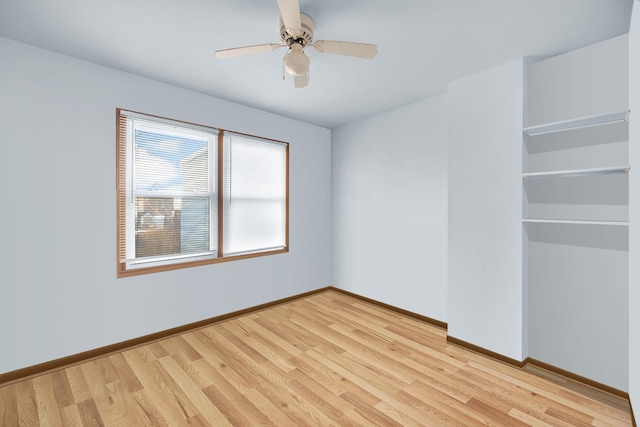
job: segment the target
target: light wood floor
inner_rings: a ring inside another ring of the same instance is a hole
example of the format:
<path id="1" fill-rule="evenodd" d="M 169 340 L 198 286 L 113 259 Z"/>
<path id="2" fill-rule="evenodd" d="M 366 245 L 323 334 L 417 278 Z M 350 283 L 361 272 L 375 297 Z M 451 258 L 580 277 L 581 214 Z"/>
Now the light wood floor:
<path id="1" fill-rule="evenodd" d="M 595 391 L 588 397 L 552 381 L 447 343 L 446 331 L 333 291 L 328 291 L 170 338 L 0 388 L 0 425 L 5 426 L 260 426 L 356 426 L 367 425 L 400 426 L 481 425 L 504 426 L 630 426 L 630 411 L 623 399 L 607 396 L 598 399 Z"/>

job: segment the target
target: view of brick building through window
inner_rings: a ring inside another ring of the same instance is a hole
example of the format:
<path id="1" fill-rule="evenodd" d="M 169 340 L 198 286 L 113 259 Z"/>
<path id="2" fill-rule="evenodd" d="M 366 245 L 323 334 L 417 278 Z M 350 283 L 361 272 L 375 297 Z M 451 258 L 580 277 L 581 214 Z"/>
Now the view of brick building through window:
<path id="1" fill-rule="evenodd" d="M 137 215 L 136 220 L 136 258 L 180 253 L 181 243 L 181 210 L 174 209 L 174 199 L 168 198 L 156 198 L 138 197 L 136 200 Z"/>

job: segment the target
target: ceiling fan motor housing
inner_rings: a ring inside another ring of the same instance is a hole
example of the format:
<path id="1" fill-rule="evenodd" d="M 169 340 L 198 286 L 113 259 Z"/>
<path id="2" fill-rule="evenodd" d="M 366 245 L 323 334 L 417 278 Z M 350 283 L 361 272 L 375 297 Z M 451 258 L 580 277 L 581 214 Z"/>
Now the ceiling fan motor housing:
<path id="1" fill-rule="evenodd" d="M 312 19 L 308 16 L 302 13 L 300 14 L 301 22 L 301 29 L 302 31 L 298 38 L 293 37 L 286 29 L 283 20 L 281 16 L 279 22 L 280 39 L 289 46 L 295 43 L 300 44 L 304 47 L 309 44 L 311 44 L 313 40 L 314 24 Z"/>

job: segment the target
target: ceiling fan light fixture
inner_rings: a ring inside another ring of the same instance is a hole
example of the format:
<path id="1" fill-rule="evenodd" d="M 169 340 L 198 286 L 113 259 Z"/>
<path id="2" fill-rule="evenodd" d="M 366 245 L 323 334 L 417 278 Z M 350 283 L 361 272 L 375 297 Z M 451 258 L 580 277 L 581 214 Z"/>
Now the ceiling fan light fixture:
<path id="1" fill-rule="evenodd" d="M 292 48 L 291 52 L 285 57 L 284 62 L 285 68 L 288 73 L 293 76 L 301 76 L 307 74 L 309 69 L 310 61 L 308 57 L 304 53 L 301 47 L 297 49 Z"/>
<path id="2" fill-rule="evenodd" d="M 314 22 L 307 14 L 300 13 L 299 0 L 277 0 L 278 6 L 280 10 L 279 29 L 281 44 L 274 43 L 246 46 L 235 48 L 219 50 L 215 52 L 215 56 L 222 59 L 288 47 L 288 53 L 284 57 L 282 63 L 283 68 L 282 79 L 285 80 L 285 71 L 293 77 L 295 89 L 308 86 L 309 78 L 310 59 L 304 53 L 305 47 L 312 47 L 319 52 L 371 59 L 378 53 L 376 45 L 363 43 L 325 40 L 318 40 L 314 42 Z"/>

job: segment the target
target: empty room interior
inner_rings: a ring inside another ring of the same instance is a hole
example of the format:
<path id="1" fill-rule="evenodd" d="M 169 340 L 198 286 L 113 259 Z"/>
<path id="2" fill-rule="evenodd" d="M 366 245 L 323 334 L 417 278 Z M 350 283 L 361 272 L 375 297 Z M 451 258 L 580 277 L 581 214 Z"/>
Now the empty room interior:
<path id="1" fill-rule="evenodd" d="M 640 407 L 640 60 L 640 0 L 160 0 L 90 2 L 79 0 L 0 0 L 0 160 L 4 251 L 0 259 L 0 426 L 444 425 L 633 426 Z"/>

